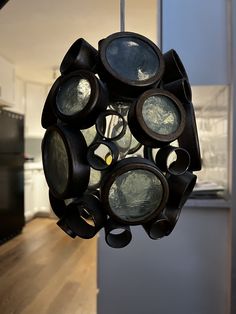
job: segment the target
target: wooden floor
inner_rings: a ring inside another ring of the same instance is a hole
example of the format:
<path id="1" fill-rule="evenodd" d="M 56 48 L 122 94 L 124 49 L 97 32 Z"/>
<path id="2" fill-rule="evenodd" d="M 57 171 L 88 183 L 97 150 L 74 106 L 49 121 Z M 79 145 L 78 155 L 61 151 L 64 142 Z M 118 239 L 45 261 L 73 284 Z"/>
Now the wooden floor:
<path id="1" fill-rule="evenodd" d="M 44 218 L 37 218 L 26 225 L 22 234 L 1 246 L 0 247 L 0 314 L 40 314 L 44 313 L 51 314 L 96 314 L 96 239 L 87 240 L 73 239 L 64 234 L 56 224 L 55 220 Z"/>

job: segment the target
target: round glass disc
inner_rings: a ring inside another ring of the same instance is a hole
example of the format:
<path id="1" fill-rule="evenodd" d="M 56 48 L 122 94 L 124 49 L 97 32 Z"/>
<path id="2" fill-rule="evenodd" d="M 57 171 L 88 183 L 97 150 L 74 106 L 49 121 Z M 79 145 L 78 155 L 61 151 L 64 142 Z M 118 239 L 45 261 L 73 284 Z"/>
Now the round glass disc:
<path id="1" fill-rule="evenodd" d="M 58 110 L 64 115 L 69 116 L 73 115 L 83 110 L 88 103 L 90 98 L 91 92 L 91 87 L 89 81 L 86 79 L 82 79 L 77 77 L 73 77 L 65 81 L 62 85 L 59 90 L 56 98 L 56 102 Z"/>
<path id="2" fill-rule="evenodd" d="M 110 189 L 108 198 L 110 207 L 112 211 L 116 216 L 125 221 L 130 222 L 138 222 L 143 220 L 155 212 L 158 208 L 162 200 L 163 196 L 163 189 L 162 184 L 160 180 L 156 175 L 149 171 L 140 169 L 135 169 L 124 173 L 117 177 L 111 186 Z"/>
<path id="3" fill-rule="evenodd" d="M 44 169 L 45 173 L 48 183 L 49 187 L 55 191 L 59 194 L 62 194 L 66 189 L 69 177 L 69 164 L 67 152 L 63 141 L 59 133 L 55 131 L 51 131 L 53 132 L 48 133 L 45 139 L 44 149 L 43 153 L 44 165 Z"/>
<path id="4" fill-rule="evenodd" d="M 149 79 L 156 75 L 159 69 L 160 65 L 159 58 L 153 48 L 149 44 L 144 41 L 137 38 L 131 37 L 124 37 L 118 38 L 110 42 L 106 49 L 106 55 L 107 61 L 112 69 L 114 71 L 121 77 L 126 80 L 140 81 L 144 81 Z"/>
<path id="5" fill-rule="evenodd" d="M 155 95 L 157 96 L 152 96 L 146 99 L 143 104 L 142 109 L 142 115 L 145 123 L 147 127 L 156 133 L 163 135 L 169 135 L 173 133 L 177 130 L 180 125 L 181 118 L 179 110 L 175 103 L 169 97 L 162 95 Z"/>

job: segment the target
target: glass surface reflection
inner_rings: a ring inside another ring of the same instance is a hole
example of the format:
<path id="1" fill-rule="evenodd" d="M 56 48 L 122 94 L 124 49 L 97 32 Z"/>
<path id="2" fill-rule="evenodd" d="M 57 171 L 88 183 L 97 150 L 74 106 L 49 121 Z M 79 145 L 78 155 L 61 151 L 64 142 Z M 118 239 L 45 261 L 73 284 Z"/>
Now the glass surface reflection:
<path id="1" fill-rule="evenodd" d="M 153 77 L 157 72 L 159 68 L 160 64 L 159 59 L 157 55 L 153 49 L 148 44 L 141 40 L 136 38 L 128 37 L 124 37 L 115 39 L 110 43 L 106 50 L 106 57 L 108 62 L 111 67 L 118 75 L 126 80 L 142 81 L 147 80 Z"/>
<path id="2" fill-rule="evenodd" d="M 128 222 L 135 222 L 144 219 L 151 214 L 157 209 L 161 202 L 163 195 L 163 188 L 161 182 L 158 177 L 149 171 L 140 169 L 135 169 L 122 174 L 118 177 L 116 179 L 112 185 L 109 192 L 109 204 L 111 209 L 115 215 L 124 220 Z"/>
<path id="3" fill-rule="evenodd" d="M 60 88 L 57 95 L 56 101 L 58 110 L 63 114 L 69 116 L 74 114 L 83 110 L 88 103 L 90 98 L 91 92 L 91 88 L 90 84 L 88 80 L 74 77 L 65 82 Z"/>
<path id="4" fill-rule="evenodd" d="M 142 111 L 142 115 L 146 125 L 150 129 L 156 133 L 163 135 L 168 135 L 174 133 L 178 128 L 180 124 L 180 113 L 177 107 L 173 101 L 168 97 L 161 95 L 156 96 L 152 96 L 146 99 L 143 104 Z"/>

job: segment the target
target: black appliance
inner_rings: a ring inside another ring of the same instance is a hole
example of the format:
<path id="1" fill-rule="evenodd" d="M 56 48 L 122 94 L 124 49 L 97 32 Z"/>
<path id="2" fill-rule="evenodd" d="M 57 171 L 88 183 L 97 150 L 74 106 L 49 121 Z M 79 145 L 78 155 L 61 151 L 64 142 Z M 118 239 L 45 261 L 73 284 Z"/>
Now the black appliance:
<path id="1" fill-rule="evenodd" d="M 25 222 L 24 219 L 24 116 L 6 110 L 0 109 L 0 244 L 11 238 L 21 232 Z"/>

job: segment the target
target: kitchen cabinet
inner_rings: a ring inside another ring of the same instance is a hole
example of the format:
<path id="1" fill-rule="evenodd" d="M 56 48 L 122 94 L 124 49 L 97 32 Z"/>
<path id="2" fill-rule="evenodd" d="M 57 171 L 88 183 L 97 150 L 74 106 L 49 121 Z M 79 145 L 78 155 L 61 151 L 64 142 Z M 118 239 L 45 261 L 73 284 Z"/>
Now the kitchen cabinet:
<path id="1" fill-rule="evenodd" d="M 34 192 L 33 175 L 33 171 L 31 170 L 25 170 L 24 181 L 24 210 L 25 220 L 27 221 L 33 218 L 35 214 L 34 209 L 35 204 L 34 199 Z"/>
<path id="2" fill-rule="evenodd" d="M 188 72 L 191 84 L 198 85 L 225 85 L 230 83 L 230 67 L 229 63 L 230 43 L 228 34 L 229 26 L 229 1 L 225 0 L 201 0 L 197 1 L 193 0 L 163 0 L 162 21 L 162 43 L 164 52 L 172 48 L 176 50 L 180 56 Z"/>
<path id="3" fill-rule="evenodd" d="M 48 188 L 44 174 L 43 169 L 38 169 L 34 171 L 33 176 L 34 188 L 35 196 L 34 200 L 35 204 L 34 209 L 35 213 L 40 214 L 44 214 L 49 216 L 51 212 L 51 209 L 49 201 L 48 192 Z"/>
<path id="4" fill-rule="evenodd" d="M 13 106 L 14 102 L 15 79 L 15 69 L 14 65 L 0 56 L 0 105 L 9 106 Z"/>
<path id="5" fill-rule="evenodd" d="M 104 231 L 100 232 L 98 243 L 98 314 L 128 314 L 132 313 L 139 314 L 171 314 L 175 313 L 208 314 L 218 314 L 229 313 L 228 309 L 229 303 L 230 270 L 229 266 L 230 260 L 230 208 L 216 208 L 217 202 L 212 200 L 213 204 L 208 207 L 184 207 L 179 220 L 172 234 L 162 239 L 154 241 L 148 238 L 141 226 L 132 227 L 132 241 L 127 247 L 120 249 L 113 249 L 107 246 L 104 239 Z"/>
<path id="6" fill-rule="evenodd" d="M 47 86 L 45 85 L 35 83 L 27 82 L 26 83 L 26 106 L 25 115 L 26 113 L 25 120 L 25 136 L 28 137 L 39 137 L 39 138 L 43 137 L 44 131 L 44 130 L 41 126 L 41 116 L 44 104 L 46 99 L 47 93 Z"/>
<path id="7" fill-rule="evenodd" d="M 48 196 L 48 186 L 47 186 L 42 167 L 39 163 L 26 163 L 25 166 L 25 217 L 26 221 L 38 215 L 51 216 L 51 209 Z"/>

